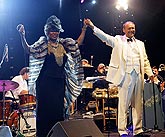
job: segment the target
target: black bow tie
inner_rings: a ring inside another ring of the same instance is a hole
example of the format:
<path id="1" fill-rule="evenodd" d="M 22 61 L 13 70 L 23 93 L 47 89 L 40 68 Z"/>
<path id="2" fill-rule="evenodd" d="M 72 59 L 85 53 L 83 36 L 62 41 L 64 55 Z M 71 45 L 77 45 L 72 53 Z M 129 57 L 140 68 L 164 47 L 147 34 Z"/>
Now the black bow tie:
<path id="1" fill-rule="evenodd" d="M 134 41 L 130 38 L 128 39 L 127 40 L 128 43 L 129 41 L 132 42 Z"/>

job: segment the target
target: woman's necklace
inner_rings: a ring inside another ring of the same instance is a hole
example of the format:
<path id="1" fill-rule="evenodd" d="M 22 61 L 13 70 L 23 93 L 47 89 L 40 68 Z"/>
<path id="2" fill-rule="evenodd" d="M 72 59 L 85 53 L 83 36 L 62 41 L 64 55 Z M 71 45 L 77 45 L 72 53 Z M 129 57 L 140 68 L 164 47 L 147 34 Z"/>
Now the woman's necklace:
<path id="1" fill-rule="evenodd" d="M 48 42 L 48 54 L 53 53 L 55 57 L 56 61 L 59 66 L 62 66 L 63 62 L 63 57 L 65 53 L 66 55 L 66 52 L 63 46 L 59 43 Z"/>
<path id="2" fill-rule="evenodd" d="M 59 43 L 57 42 L 54 43 L 52 42 L 47 43 L 50 44 L 52 48 L 57 49 L 59 47 Z"/>

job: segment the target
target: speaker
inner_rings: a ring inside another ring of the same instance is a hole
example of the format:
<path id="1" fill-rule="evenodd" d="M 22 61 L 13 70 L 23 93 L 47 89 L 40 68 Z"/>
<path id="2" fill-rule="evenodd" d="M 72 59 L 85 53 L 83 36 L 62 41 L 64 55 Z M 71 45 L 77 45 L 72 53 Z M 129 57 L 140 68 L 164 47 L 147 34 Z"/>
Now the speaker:
<path id="1" fill-rule="evenodd" d="M 7 126 L 0 126 L 0 137 L 12 137 L 12 134 L 9 127 Z"/>
<path id="2" fill-rule="evenodd" d="M 47 137 L 104 137 L 100 130 L 99 129 L 96 125 L 93 120 L 89 119 L 81 119 L 77 120 L 73 120 L 58 122 L 54 125 L 48 134 Z"/>

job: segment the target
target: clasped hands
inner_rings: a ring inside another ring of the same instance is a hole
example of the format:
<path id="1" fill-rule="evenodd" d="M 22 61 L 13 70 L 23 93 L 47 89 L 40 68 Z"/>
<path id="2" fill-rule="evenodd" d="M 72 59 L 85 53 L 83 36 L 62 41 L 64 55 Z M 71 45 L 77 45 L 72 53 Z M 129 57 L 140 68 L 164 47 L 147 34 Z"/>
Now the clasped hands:
<path id="1" fill-rule="evenodd" d="M 91 20 L 87 18 L 88 19 L 84 19 L 84 24 L 88 26 L 93 29 L 94 29 L 94 25 L 92 21 Z"/>

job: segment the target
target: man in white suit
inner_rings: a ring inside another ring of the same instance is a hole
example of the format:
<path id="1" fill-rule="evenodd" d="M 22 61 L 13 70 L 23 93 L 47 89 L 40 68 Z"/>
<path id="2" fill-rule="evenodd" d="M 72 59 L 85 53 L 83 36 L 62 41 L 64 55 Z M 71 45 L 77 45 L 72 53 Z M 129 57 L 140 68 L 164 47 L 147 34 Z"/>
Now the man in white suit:
<path id="1" fill-rule="evenodd" d="M 146 73 L 150 78 L 153 82 L 153 73 L 146 53 L 144 44 L 142 41 L 138 40 L 134 37 L 135 33 L 135 25 L 133 22 L 129 21 L 123 24 L 123 31 L 126 35 L 116 35 L 115 37 L 107 34 L 95 26 L 90 19 L 86 19 L 85 22 L 94 32 L 94 36 L 95 35 L 101 40 L 106 43 L 106 45 L 110 46 L 113 48 L 110 62 L 107 75 L 107 81 L 111 82 L 115 85 L 118 86 L 119 93 L 118 112 L 118 131 L 121 137 L 127 137 L 128 135 L 126 125 L 127 127 L 127 113 L 130 106 L 132 107 L 133 132 L 134 137 L 135 136 L 144 136 L 142 126 L 143 111 L 142 106 L 143 101 L 142 100 L 144 85 L 144 73 Z"/>

